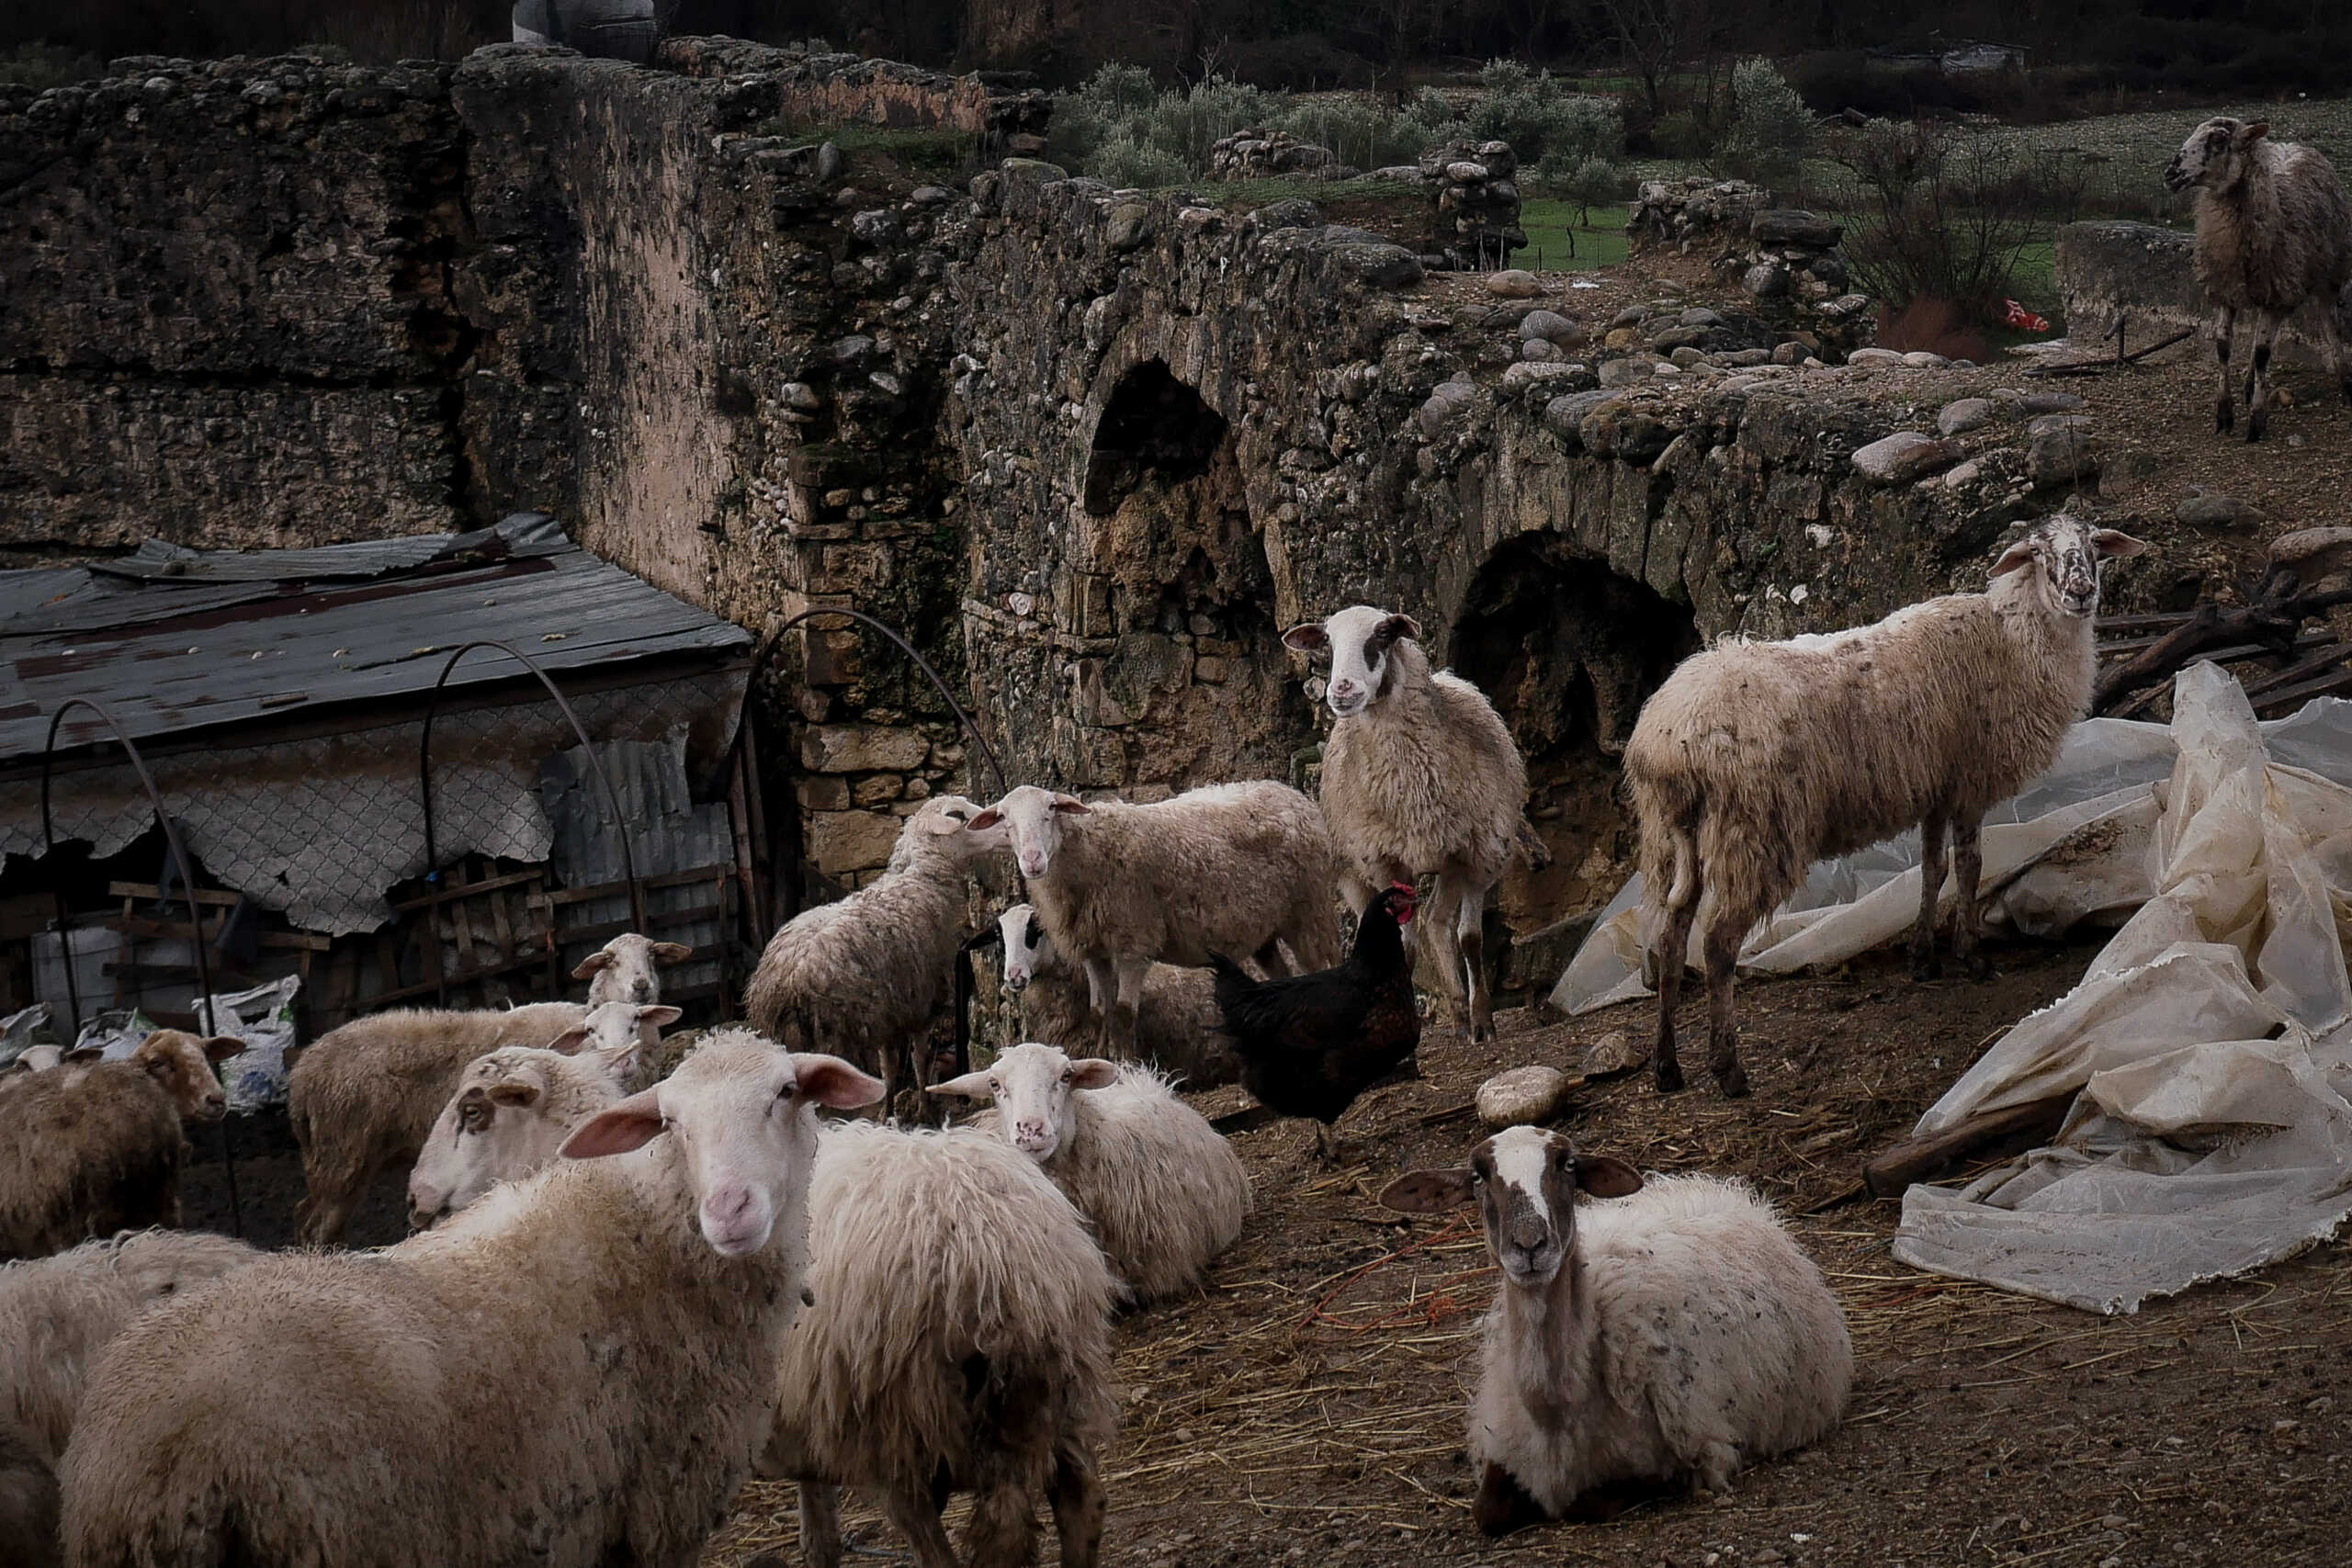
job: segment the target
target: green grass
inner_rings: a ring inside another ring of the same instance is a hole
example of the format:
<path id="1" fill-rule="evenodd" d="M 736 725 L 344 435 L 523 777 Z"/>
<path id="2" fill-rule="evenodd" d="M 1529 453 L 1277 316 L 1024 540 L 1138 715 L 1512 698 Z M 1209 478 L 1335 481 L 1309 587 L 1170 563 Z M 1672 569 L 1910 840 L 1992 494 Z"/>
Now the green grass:
<path id="1" fill-rule="evenodd" d="M 1426 198 L 1420 186 L 1365 177 L 1338 182 L 1298 178 L 1277 178 L 1228 182 L 1197 180 L 1166 189 L 1181 189 L 1221 209 L 1254 209 L 1285 199 L 1303 198 L 1323 206 L 1361 201 L 1405 200 L 1418 206 Z"/>
<path id="2" fill-rule="evenodd" d="M 1521 226 L 1530 240 L 1526 250 L 1514 254 L 1513 265 L 1549 270 L 1587 270 L 1617 265 L 1627 259 L 1628 248 L 1624 225 L 1627 204 L 1595 205 L 1590 210 L 1591 226 L 1576 226 L 1577 205 L 1559 198 L 1533 197 L 1522 201 Z"/>
<path id="3" fill-rule="evenodd" d="M 846 154 L 868 153 L 911 169 L 954 173 L 970 165 L 978 155 L 978 139 L 968 132 L 940 127 L 887 127 L 857 122 L 814 126 L 777 118 L 754 128 L 757 134 L 801 139 L 810 141 L 831 141 Z"/>

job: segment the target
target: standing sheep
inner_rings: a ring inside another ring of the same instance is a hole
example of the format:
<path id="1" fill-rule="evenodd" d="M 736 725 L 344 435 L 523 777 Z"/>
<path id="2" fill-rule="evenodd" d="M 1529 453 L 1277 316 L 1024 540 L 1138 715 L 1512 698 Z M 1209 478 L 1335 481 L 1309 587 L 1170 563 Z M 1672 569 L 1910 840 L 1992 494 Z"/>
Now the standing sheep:
<path id="1" fill-rule="evenodd" d="M 1696 1175 L 1644 1179 L 1619 1160 L 1577 1155 L 1560 1134 L 1518 1126 L 1483 1142 L 1464 1169 L 1414 1171 L 1389 1184 L 1379 1201 L 1402 1213 L 1439 1213 L 1476 1201 L 1504 1285 L 1486 1323 L 1480 1382 L 1471 1406 L 1467 1449 L 1482 1477 L 1474 1514 L 1482 1532 L 1497 1536 L 1547 1517 L 1608 1517 L 1623 1506 L 1608 1488 L 1680 1481 L 1724 1495 L 1743 1463 L 1807 1446 L 1837 1427 L 1849 1390 L 1852 1360 L 1849 1331 L 1835 1295 L 1768 1205 L 1739 1182 Z M 1624 1201 L 1576 1209 L 1577 1193 Z"/>
<path id="2" fill-rule="evenodd" d="M 1138 1011 L 1137 1055 L 1192 1089 L 1212 1088 L 1237 1080 L 1240 1063 L 1219 1032 L 1221 1018 L 1216 1004 L 1214 977 L 1208 971 L 1155 963 L 1147 973 Z M 1090 1041 L 1096 1032 L 1085 974 L 1054 945 L 1033 905 L 1014 904 L 999 918 L 1004 952 L 1002 977 L 1006 991 L 1019 999 L 1024 1037 L 1069 1046 Z"/>
<path id="3" fill-rule="evenodd" d="M 1339 961 L 1339 934 L 1329 900 L 1335 867 L 1329 837 L 1315 803 L 1281 784 L 1259 781 L 1199 788 L 1151 805 L 1093 804 L 1030 785 L 1018 786 L 972 821 L 973 829 L 1009 827 L 1015 861 L 1049 938 L 1087 973 L 1091 1004 L 1102 1020 L 1102 1049 L 1115 1056 L 1134 1056 L 1145 983 L 1155 960 L 1187 966 L 1205 965 L 1212 952 L 1252 955 L 1271 974 L 1286 945 L 1293 974 L 1320 969 Z"/>
<path id="4" fill-rule="evenodd" d="M 1353 873 L 1343 886 L 1351 915 L 1359 917 L 1376 892 L 1434 873 L 1436 883 L 1422 921 L 1458 1025 L 1476 1042 L 1494 1032 L 1483 942 L 1484 900 L 1522 843 L 1527 787 L 1524 763 L 1506 724 L 1476 687 L 1448 671 L 1432 672 L 1419 643 L 1421 628 L 1408 616 L 1361 604 L 1287 630 L 1284 644 L 1303 653 L 1329 649 L 1330 669 L 1324 699 L 1336 719 L 1324 752 L 1320 799 L 1334 840 Z"/>
<path id="5" fill-rule="evenodd" d="M 1199 1290 L 1208 1264 L 1238 1236 L 1251 1201 L 1248 1176 L 1229 1145 L 1155 1072 L 1097 1059 L 1075 1061 L 1053 1045 L 1026 1042 L 1005 1050 L 989 1067 L 933 1087 L 931 1093 L 993 1100 L 997 1109 L 977 1122 L 1038 1163 L 1093 1224 L 1103 1251 L 1138 1305 Z"/>
<path id="6" fill-rule="evenodd" d="M 152 1032 L 130 1057 L 31 1075 L 7 1090 L 0 1121 L 0 1262 L 62 1252 L 93 1236 L 156 1224 L 175 1228 L 181 1224 L 179 1177 L 187 1155 L 183 1122 L 218 1122 L 227 1105 L 214 1066 L 248 1047 L 236 1036 L 199 1037 L 172 1029 Z"/>
<path id="7" fill-rule="evenodd" d="M 2352 206 L 2329 160 L 2313 147 L 2267 141 L 2268 125 L 2222 117 L 2207 119 L 2192 131 L 2164 170 L 2164 182 L 2174 192 L 2197 189 L 2194 268 L 2199 287 L 2215 311 L 2212 329 L 2220 379 L 2214 414 L 2217 432 L 2229 433 L 2234 422 L 2230 364 L 2237 313 L 2250 310 L 2256 318 L 2247 385 L 2247 441 L 2260 441 L 2266 434 L 2270 361 L 2277 333 L 2306 299 L 2323 301 L 2331 373 L 2352 401 L 2352 364 L 2346 356 L 2352 335 Z"/>
<path id="8" fill-rule="evenodd" d="M 1985 811 L 2046 769 L 2089 701 L 2094 670 L 2093 628 L 2103 558 L 2140 555 L 2142 541 L 2060 514 L 2012 544 L 1995 563 L 1986 592 L 1928 600 L 1862 628 L 1779 642 L 1728 642 L 1687 659 L 1643 707 L 1623 761 L 1627 790 L 1639 824 L 1647 931 L 1657 966 L 1659 1018 L 1653 1067 L 1661 1092 L 1682 1088 L 1673 1021 L 1691 928 L 1704 894 L 1711 912 L 1704 936 L 1711 1070 L 1725 1096 L 1747 1093 L 1732 1010 L 1736 959 L 1748 931 L 1798 887 L 1814 861 L 1858 850 L 1918 824 L 1923 832 L 1922 907 L 1910 950 L 1919 976 L 1934 976 L 1937 902 L 1945 879 L 1947 831 L 1955 876 L 1954 958 L 1973 975 L 1987 972 L 1978 954 L 1979 825 Z"/>
<path id="9" fill-rule="evenodd" d="M 929 1055 L 921 1044 L 948 987 L 966 931 L 967 875 L 971 865 L 1004 842 L 1003 833 L 979 827 L 978 804 L 957 795 L 931 797 L 906 819 L 883 875 L 842 899 L 805 910 L 771 938 L 746 991 L 746 1012 L 752 1026 L 794 1046 L 833 1051 L 882 1076 L 895 1091 L 900 1057 L 911 1051 L 920 1072 Z"/>
<path id="10" fill-rule="evenodd" d="M 671 1078 L 605 1111 L 571 1134 L 560 1167 L 498 1191 L 448 1224 L 378 1253 L 285 1253 L 256 1262 L 187 1300 L 151 1312 L 119 1337 L 93 1375 L 61 1472 L 66 1560 L 93 1568 L 189 1568 L 232 1562 L 408 1568 L 424 1549 L 440 1568 L 592 1568 L 617 1562 L 691 1568 L 770 1434 L 779 1345 L 802 1303 L 808 1179 L 817 1144 L 816 1108 L 869 1104 L 881 1085 L 836 1058 L 790 1055 L 741 1029 L 715 1032 Z"/>

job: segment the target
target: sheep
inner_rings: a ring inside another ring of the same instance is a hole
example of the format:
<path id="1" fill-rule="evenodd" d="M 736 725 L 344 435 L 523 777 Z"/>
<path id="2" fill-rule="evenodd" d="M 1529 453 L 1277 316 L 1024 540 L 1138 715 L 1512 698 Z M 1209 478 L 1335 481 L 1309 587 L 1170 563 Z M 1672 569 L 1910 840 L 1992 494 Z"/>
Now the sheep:
<path id="1" fill-rule="evenodd" d="M 1156 804 L 1088 803 L 1031 785 L 1018 786 L 972 820 L 975 830 L 1004 825 L 1033 904 L 1054 944 L 1087 973 L 1091 1003 L 1103 1021 L 1100 1046 L 1114 1057 L 1135 1055 L 1144 985 L 1154 960 L 1190 966 L 1206 964 L 1211 952 L 1253 956 L 1271 972 L 1286 945 L 1293 974 L 1322 969 L 1339 962 L 1340 938 L 1329 898 L 1336 868 L 1329 833 L 1315 804 L 1285 785 L 1260 780 L 1196 789 Z"/>
<path id="2" fill-rule="evenodd" d="M 243 1561 L 401 1568 L 428 1541 L 434 1562 L 458 1568 L 519 1562 L 573 1568 L 619 1562 L 690 1568 L 770 1435 L 779 1348 L 802 1303 L 808 1192 L 820 1104 L 845 1110 L 872 1102 L 882 1086 L 838 1058 L 792 1055 L 741 1028 L 715 1032 L 671 1078 L 605 1110 L 570 1134 L 559 1167 L 497 1190 L 447 1224 L 376 1253 L 300 1252 L 271 1256 L 144 1316 L 115 1342 L 93 1375 L 60 1472 L 67 1562 L 135 1568 Z"/>
<path id="3" fill-rule="evenodd" d="M 778 930 L 768 942 L 746 991 L 746 1013 L 752 1026 L 797 1046 L 834 1051 L 880 1075 L 896 1089 L 901 1056 L 922 1039 L 947 988 L 966 931 L 967 871 L 1003 841 L 1002 832 L 974 829 L 978 804 L 953 795 L 932 797 L 907 818 L 882 876 L 842 899 L 804 911 Z M 915 1049 L 918 1080 L 927 1065 L 929 1052 Z"/>
<path id="4" fill-rule="evenodd" d="M 1578 1155 L 1559 1133 L 1521 1125 L 1484 1141 L 1463 1169 L 1412 1171 L 1388 1185 L 1379 1201 L 1401 1213 L 1438 1213 L 1476 1201 L 1503 1284 L 1485 1325 L 1480 1381 L 1469 1410 L 1468 1455 L 1482 1474 L 1474 1516 L 1483 1533 L 1498 1536 L 1542 1518 L 1610 1517 L 1626 1502 L 1610 1488 L 1681 1481 L 1725 1495 L 1743 1463 L 1813 1444 L 1838 1427 L 1851 1382 L 1852 1351 L 1843 1313 L 1825 1280 L 1765 1202 L 1743 1183 L 1701 1175 L 1644 1179 L 1617 1159 Z M 1577 1192 L 1619 1201 L 1576 1209 Z"/>
<path id="5" fill-rule="evenodd" d="M 227 1106 L 214 1066 L 248 1047 L 236 1036 L 200 1037 L 173 1029 L 150 1032 L 130 1056 L 71 1070 L 29 1075 L 8 1090 L 0 1122 L 0 1261 L 50 1256 L 96 1235 L 153 1224 L 180 1225 L 179 1176 L 186 1156 L 183 1122 L 218 1122 Z"/>
<path id="6" fill-rule="evenodd" d="M 561 1048 L 502 1047 L 474 1060 L 462 1070 L 458 1087 L 442 1109 L 410 1176 L 408 1196 L 411 1228 L 423 1229 L 468 1206 L 497 1182 L 530 1174 L 552 1162 L 564 1137 L 588 1117 L 623 1098 L 633 1086 L 641 1044 L 633 1031 L 621 1040 L 567 1055 Z M 606 1003 L 590 1016 L 615 1007 Z"/>
<path id="7" fill-rule="evenodd" d="M 996 1109 L 974 1121 L 1037 1162 L 1089 1219 L 1129 1299 L 1139 1306 L 1198 1290 L 1209 1263 L 1239 1234 L 1251 1200 L 1248 1175 L 1228 1144 L 1156 1073 L 1098 1059 L 1074 1060 L 1055 1046 L 1031 1042 L 1009 1047 L 989 1067 L 932 1087 L 932 1093 L 995 1101 Z"/>
<path id="8" fill-rule="evenodd" d="M 1945 878 L 1947 831 L 1956 886 L 1953 956 L 1973 976 L 1989 973 L 1978 953 L 1979 824 L 1984 812 L 2047 768 L 2090 697 L 2102 559 L 2143 553 L 2141 540 L 2062 514 L 2046 520 L 1999 556 L 1984 592 L 1950 595 L 1913 605 L 1869 626 L 1780 642 L 1726 642 L 1684 660 L 1643 707 L 1623 758 L 1624 783 L 1639 827 L 1645 928 L 1657 965 L 1659 1018 L 1653 1065 L 1661 1093 L 1682 1088 L 1673 1022 L 1688 944 L 1702 894 L 1711 908 L 1704 933 L 1711 1071 L 1726 1097 L 1747 1093 L 1732 1011 L 1736 958 L 1748 931 L 1797 888 L 1813 861 L 1857 850 L 1918 824 L 1923 836 L 1922 907 L 1910 948 L 1917 976 L 1934 976 L 1937 901 Z"/>
<path id="9" fill-rule="evenodd" d="M 56 1528 L 54 1468 L 64 1451 L 90 1366 L 106 1345 L 147 1307 L 252 1261 L 261 1255 L 240 1241 L 204 1233 L 128 1231 L 40 1259 L 0 1266 L 0 1538 L 23 1541 L 38 1562 L 53 1561 Z"/>
<path id="10" fill-rule="evenodd" d="M 2248 442 L 2260 441 L 2266 434 L 2270 358 L 2278 332 L 2290 314 L 2308 299 L 2322 300 L 2330 371 L 2352 401 L 2352 361 L 2346 353 L 2352 337 L 2352 204 L 2328 159 L 2314 147 L 2267 141 L 2268 125 L 2217 116 L 2193 130 L 2163 172 L 2165 186 L 2175 192 L 2197 189 L 2194 274 L 2214 311 L 2212 332 L 2219 375 L 2215 430 L 2229 434 L 2234 421 L 2230 365 L 2237 313 L 2250 310 L 2255 319 L 2252 361 L 2246 385 Z"/>
<path id="11" fill-rule="evenodd" d="M 571 978 L 589 980 L 588 1006 L 607 1002 L 628 1002 L 649 1005 L 660 1002 L 661 986 L 656 965 L 672 965 L 694 956 L 693 947 L 673 942 L 656 942 L 638 932 L 627 932 L 613 938 L 571 971 Z"/>
<path id="12" fill-rule="evenodd" d="M 52 1070 L 65 1065 L 86 1066 L 103 1058 L 103 1049 L 96 1046 L 80 1046 L 71 1049 L 50 1043 L 28 1045 L 10 1065 L 7 1072 L 24 1076 Z"/>
<path id="13" fill-rule="evenodd" d="M 1048 1483 L 1069 1568 L 1092 1563 L 1102 1517 L 1093 1456 L 1112 1427 L 1107 1325 L 1114 1283 L 1081 1214 L 1032 1160 L 980 1130 L 906 1133 L 856 1122 L 822 1130 L 809 1188 L 811 1307 L 785 1337 L 778 1376 L 777 1427 L 759 1468 L 801 1484 L 804 1551 L 816 1568 L 834 1568 L 841 1557 L 834 1489 L 842 1484 L 875 1486 L 927 1568 L 950 1564 L 932 1483 L 940 1472 L 980 1495 L 972 1532 L 976 1565 L 1026 1562 L 1033 1522 L 1028 1497 Z M 501 1081 L 548 1087 L 505 1102 L 488 1129 L 465 1140 L 473 1149 L 465 1180 L 447 1181 L 421 1219 L 428 1225 L 469 1206 L 497 1182 L 523 1179 L 549 1162 L 568 1133 L 619 1097 L 618 1087 L 578 1058 L 510 1048 L 474 1063 L 427 1151 L 428 1162 L 442 1150 L 449 1119 L 505 1061 L 520 1065 Z"/>
<path id="14" fill-rule="evenodd" d="M 503 1010 L 393 1010 L 362 1018 L 331 1031 L 301 1052 L 288 1073 L 288 1116 L 302 1155 L 307 1192 L 299 1208 L 300 1237 L 307 1246 L 336 1243 L 378 1171 L 387 1165 L 413 1160 L 419 1153 L 468 1062 L 507 1044 L 542 1046 L 584 1021 L 590 1010 L 580 1004 L 556 1001 Z M 646 1044 L 657 1043 L 659 1029 L 680 1016 L 677 1008 L 601 1003 L 615 1008 L 635 1006 Z"/>
<path id="15" fill-rule="evenodd" d="M 1236 1081 L 1240 1065 L 1222 1035 L 1210 972 L 1154 963 L 1147 973 L 1138 1011 L 1138 1055 L 1191 1088 L 1210 1088 Z M 1004 951 L 1002 976 L 1005 988 L 1019 1000 L 1026 1037 L 1067 1045 L 1088 1040 L 1095 1030 L 1083 974 L 1053 944 L 1032 904 L 1012 905 L 999 918 Z"/>
<path id="16" fill-rule="evenodd" d="M 1525 765 L 1507 725 L 1477 687 L 1448 671 L 1431 672 L 1412 617 L 1357 604 L 1284 632 L 1284 645 L 1305 653 L 1329 649 L 1331 666 L 1324 700 L 1336 718 L 1323 754 L 1321 801 L 1335 843 L 1354 874 L 1342 886 L 1351 917 L 1359 917 L 1378 890 L 1434 873 L 1436 884 L 1421 921 L 1458 1028 L 1474 1043 L 1494 1035 L 1482 924 L 1486 897 L 1527 840 Z"/>

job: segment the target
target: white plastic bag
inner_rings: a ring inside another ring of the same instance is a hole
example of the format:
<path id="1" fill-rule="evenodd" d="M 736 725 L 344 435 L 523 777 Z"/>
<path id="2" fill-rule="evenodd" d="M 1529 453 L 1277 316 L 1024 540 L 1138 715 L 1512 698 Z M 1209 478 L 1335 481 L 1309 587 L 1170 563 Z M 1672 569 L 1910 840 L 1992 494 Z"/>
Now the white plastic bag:
<path id="1" fill-rule="evenodd" d="M 300 986 L 300 976 L 290 976 L 243 992 L 211 997 L 198 1011 L 199 1032 L 209 1035 L 232 1035 L 246 1041 L 248 1049 L 220 1065 L 230 1109 L 245 1112 L 284 1100 L 286 1097 L 286 1051 L 294 1043 L 296 1028 L 292 1002 Z"/>

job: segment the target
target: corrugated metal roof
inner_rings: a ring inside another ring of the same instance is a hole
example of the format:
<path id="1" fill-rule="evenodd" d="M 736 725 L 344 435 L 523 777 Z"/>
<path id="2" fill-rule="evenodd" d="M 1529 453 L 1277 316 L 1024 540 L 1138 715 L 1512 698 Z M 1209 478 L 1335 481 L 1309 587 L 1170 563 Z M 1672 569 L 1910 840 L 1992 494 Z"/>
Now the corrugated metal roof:
<path id="1" fill-rule="evenodd" d="M 0 760 L 39 755 L 51 714 L 74 695 L 103 701 L 139 739 L 299 715 L 310 708 L 424 694 L 455 649 L 480 637 L 511 641 L 555 673 L 662 656 L 742 651 L 750 634 L 577 548 L 545 514 L 522 513 L 490 530 L 285 551 L 200 552 L 152 541 L 134 555 L 95 566 L 0 573 Z M 525 672 L 501 653 L 488 649 L 469 655 L 448 682 L 451 688 L 514 679 Z M 99 740 L 109 732 L 85 708 L 69 716 L 58 736 L 61 748 Z"/>

